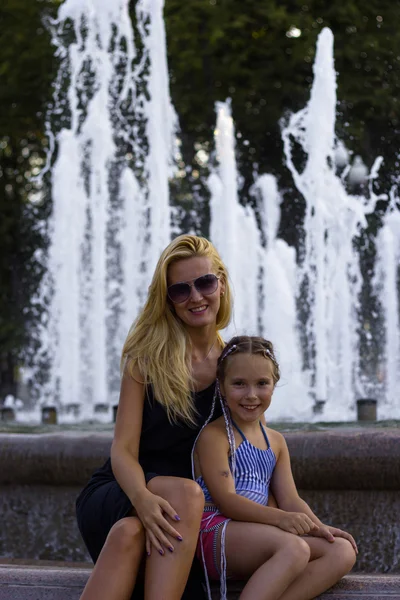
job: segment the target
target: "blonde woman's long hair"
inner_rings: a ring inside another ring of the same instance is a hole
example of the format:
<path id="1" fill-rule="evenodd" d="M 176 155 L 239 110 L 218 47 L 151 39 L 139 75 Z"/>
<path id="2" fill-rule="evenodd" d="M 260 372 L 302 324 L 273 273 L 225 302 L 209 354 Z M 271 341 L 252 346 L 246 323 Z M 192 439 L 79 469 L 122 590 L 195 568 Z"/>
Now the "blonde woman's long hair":
<path id="1" fill-rule="evenodd" d="M 162 253 L 155 269 L 145 305 L 130 330 L 123 348 L 121 362 L 121 369 L 126 369 L 129 375 L 133 376 L 135 368 L 139 370 L 144 382 L 152 385 L 155 399 L 164 407 L 171 422 L 181 419 L 190 424 L 194 424 L 196 412 L 193 403 L 191 393 L 194 388 L 190 356 L 191 341 L 182 321 L 177 317 L 167 297 L 167 274 L 169 265 L 180 260 L 195 257 L 205 257 L 211 259 L 213 269 L 225 286 L 225 292 L 220 301 L 220 306 L 216 320 L 216 329 L 217 341 L 223 349 L 224 343 L 219 331 L 229 325 L 232 309 L 232 299 L 227 270 L 213 244 L 205 238 L 192 235 L 181 235 L 173 240 Z"/>

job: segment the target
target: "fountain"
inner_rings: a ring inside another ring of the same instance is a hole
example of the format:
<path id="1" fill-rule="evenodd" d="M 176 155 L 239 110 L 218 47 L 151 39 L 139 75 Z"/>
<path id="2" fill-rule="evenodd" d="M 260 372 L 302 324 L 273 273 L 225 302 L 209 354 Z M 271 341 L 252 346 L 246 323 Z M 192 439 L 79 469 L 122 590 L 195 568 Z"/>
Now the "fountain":
<path id="1" fill-rule="evenodd" d="M 162 0 L 140 0 L 136 6 L 137 26 L 134 34 L 126 0 L 96 2 L 96 11 L 91 0 L 66 0 L 52 25 L 53 39 L 61 65 L 55 85 L 53 109 L 49 119 L 50 152 L 47 168 L 51 168 L 53 205 L 48 271 L 38 300 L 47 303 L 48 311 L 42 327 L 42 356 L 51 362 L 47 384 L 35 387 L 38 396 L 37 407 L 55 403 L 64 421 L 96 419 L 100 413 L 105 421 L 111 421 L 111 407 L 117 402 L 119 382 L 118 357 L 130 325 L 138 313 L 157 257 L 172 235 L 168 181 L 173 175 L 177 131 L 175 115 L 169 98 Z M 313 421 L 354 421 L 356 401 L 373 385 L 377 374 L 362 372 L 360 361 L 361 346 L 359 332 L 365 308 L 359 303 L 363 282 L 356 243 L 379 199 L 372 189 L 382 159 L 378 158 L 369 176 L 369 191 L 364 195 L 347 193 L 345 179 L 351 167 L 338 174 L 349 158 L 335 134 L 336 80 L 333 59 L 333 35 L 326 27 L 319 35 L 310 101 L 305 108 L 289 118 L 282 131 L 286 164 L 305 203 L 303 246 L 298 252 L 276 236 L 280 219 L 280 196 L 276 180 L 268 174 L 256 176 L 252 190 L 258 210 L 240 204 L 231 103 L 218 103 L 215 134 L 216 164 L 208 178 L 211 220 L 209 235 L 229 268 L 235 299 L 234 319 L 225 336 L 235 333 L 260 333 L 274 341 L 282 368 L 282 379 L 269 415 L 272 420 Z M 394 188 L 391 205 L 376 240 L 377 255 L 374 293 L 384 290 L 380 307 L 385 327 L 382 355 L 385 381 L 380 385 L 378 419 L 400 418 L 400 403 L 394 392 L 400 378 L 398 303 L 399 217 Z M 50 122 L 63 110 L 62 126 L 52 132 Z M 298 166 L 293 147 L 302 151 L 306 166 Z M 67 80 L 69 92 L 63 101 L 62 88 Z M 144 43 L 139 56 L 137 35 Z"/>
<path id="2" fill-rule="evenodd" d="M 259 203 L 262 227 L 258 228 L 254 212 L 238 203 L 237 174 L 234 150 L 234 131 L 229 103 L 217 103 L 217 122 L 215 138 L 219 167 L 216 172 L 211 174 L 208 182 L 211 193 L 211 220 L 210 237 L 215 244 L 228 268 L 235 297 L 234 318 L 226 333 L 227 338 L 235 334 L 249 333 L 264 335 L 273 341 L 281 367 L 282 379 L 274 395 L 274 401 L 269 409 L 268 418 L 274 420 L 282 417 L 282 409 L 293 420 L 311 419 L 312 405 L 308 392 L 307 375 L 298 368 L 301 362 L 295 305 L 296 285 L 296 269 L 295 250 L 277 237 L 280 215 L 280 198 L 275 178 L 270 175 L 259 176 L 251 191 Z M 264 237 L 265 246 L 261 245 Z"/>
<path id="3" fill-rule="evenodd" d="M 367 225 L 366 216 L 374 211 L 377 199 L 373 193 L 369 199 L 348 194 L 341 180 L 336 173 L 334 160 L 335 138 L 336 81 L 333 59 L 333 35 L 329 29 L 324 29 L 319 36 L 314 67 L 314 82 L 309 103 L 305 109 L 292 116 L 283 131 L 284 148 L 288 167 L 293 175 L 294 182 L 306 201 L 304 254 L 299 265 L 298 293 L 302 293 L 308 317 L 306 324 L 306 353 L 312 376 L 310 391 L 316 401 L 325 402 L 324 419 L 340 421 L 354 417 L 355 398 L 363 395 L 360 380 L 358 329 L 361 317 L 359 300 L 363 284 L 359 264 L 359 257 L 354 247 L 354 242 Z M 292 146 L 295 141 L 308 157 L 304 168 L 301 172 L 295 165 L 292 153 Z"/>
<path id="4" fill-rule="evenodd" d="M 382 403 L 379 407 L 381 418 L 392 419 L 400 419 L 400 407 L 398 399 L 400 384 L 400 342 L 399 331 L 400 327 L 399 318 L 400 311 L 399 302 L 399 286 L 398 282 L 400 258 L 400 213 L 397 207 L 398 200 L 392 188 L 390 195 L 390 205 L 384 218 L 383 226 L 378 234 L 377 245 L 377 257 L 374 283 L 376 294 L 380 300 L 383 317 L 384 329 L 383 333 L 384 345 L 382 351 L 382 363 L 384 370 L 382 376 L 385 386 Z"/>
<path id="5" fill-rule="evenodd" d="M 211 194 L 210 205 L 211 211 L 210 238 L 216 246 L 228 268 L 235 301 L 233 321 L 225 334 L 227 339 L 237 333 L 249 333 L 256 334 L 258 329 L 259 294 L 259 247 L 260 233 L 258 229 L 253 211 L 247 209 L 239 203 L 239 198 L 237 181 L 238 177 L 234 148 L 234 128 L 229 105 L 225 103 L 217 103 L 217 123 L 215 133 L 217 160 L 219 164 L 218 172 L 212 173 L 209 178 L 208 183 Z"/>
<path id="6" fill-rule="evenodd" d="M 20 402 L 8 397 L 6 409 L 16 409 L 18 421 L 39 421 L 42 406 L 50 419 L 55 405 L 61 422 L 84 422 L 80 431 L 54 431 L 0 434 L 0 499 L 4 519 L 0 535 L 0 555 L 14 559 L 74 561 L 89 560 L 76 526 L 74 503 L 80 488 L 109 454 L 113 433 L 87 427 L 87 420 L 110 422 L 119 387 L 119 354 L 129 326 L 140 309 L 157 257 L 172 235 L 168 180 L 174 173 L 176 121 L 169 97 L 161 0 L 138 0 L 134 35 L 128 11 L 128 0 L 66 0 L 51 27 L 61 67 L 55 85 L 54 107 L 49 119 L 50 152 L 47 169 L 51 169 L 53 200 L 48 272 L 37 300 L 47 306 L 42 325 L 42 353 L 33 371 L 34 390 L 37 394 L 36 414 L 25 411 Z M 208 233 L 228 265 L 235 296 L 235 315 L 226 337 L 238 332 L 260 333 L 273 340 L 283 374 L 267 418 L 276 421 L 355 420 L 355 401 L 372 391 L 379 396 L 378 419 L 400 419 L 400 403 L 396 392 L 400 383 L 399 299 L 400 217 L 396 185 L 385 198 L 373 193 L 381 159 L 370 170 L 366 195 L 356 194 L 356 184 L 365 180 L 365 167 L 357 159 L 350 194 L 345 181 L 351 170 L 347 151 L 335 135 L 336 90 L 332 33 L 325 28 L 319 36 L 310 103 L 301 111 L 291 116 L 282 130 L 286 163 L 306 207 L 300 252 L 278 237 L 281 197 L 276 179 L 267 173 L 256 175 L 251 191 L 256 209 L 240 204 L 231 103 L 217 103 L 215 136 L 216 160 L 209 177 L 211 225 Z M 376 598 L 399 588 L 399 431 L 395 428 L 380 428 L 315 425 L 299 432 L 298 425 L 284 435 L 290 449 L 294 477 L 301 494 L 323 520 L 353 532 L 361 550 L 356 567 L 358 573 L 392 573 L 393 579 L 376 576 L 371 594 L 371 576 L 357 575 L 350 587 Z M 378 200 L 389 200 L 382 225 L 374 241 L 375 269 L 370 287 L 382 326 L 374 367 L 366 370 L 360 331 L 369 318 L 359 296 L 364 284 L 357 243 Z M 45 385 L 39 384 L 41 361 L 50 359 L 50 376 Z M 20 590 L 24 569 L 18 566 L 12 576 Z M 48 580 L 54 589 L 54 570 L 49 569 Z M 34 570 L 43 582 L 45 567 Z M 303 167 L 298 165 L 299 150 L 305 158 Z"/>
<path id="7" fill-rule="evenodd" d="M 169 98 L 161 2 L 142 1 L 137 4 L 138 25 L 145 43 L 141 58 L 137 56 L 127 1 L 101 2 L 67 0 L 60 8 L 57 20 L 52 23 L 53 39 L 61 65 L 55 88 L 53 113 L 59 110 L 65 76 L 69 79 L 68 95 L 64 102 L 69 121 L 52 138 L 57 149 L 57 158 L 52 168 L 53 213 L 50 226 L 51 240 L 48 261 L 48 273 L 41 291 L 41 301 L 49 297 L 48 316 L 42 327 L 43 354 L 51 359 L 48 382 L 38 390 L 39 405 L 56 404 L 64 420 L 68 419 L 71 405 L 77 404 L 80 410 L 72 415 L 72 420 L 92 418 L 96 407 L 106 407 L 105 419 L 111 420 L 110 407 L 117 402 L 119 386 L 119 356 L 124 338 L 141 305 L 158 255 L 171 238 L 168 178 L 172 173 L 175 117 Z M 147 83 L 150 100 L 138 91 L 138 82 L 143 76 L 147 59 L 152 67 Z M 147 140 L 146 154 L 137 133 L 141 127 Z M 151 25 L 146 29 L 151 10 Z M 65 31 L 69 25 L 68 44 Z"/>

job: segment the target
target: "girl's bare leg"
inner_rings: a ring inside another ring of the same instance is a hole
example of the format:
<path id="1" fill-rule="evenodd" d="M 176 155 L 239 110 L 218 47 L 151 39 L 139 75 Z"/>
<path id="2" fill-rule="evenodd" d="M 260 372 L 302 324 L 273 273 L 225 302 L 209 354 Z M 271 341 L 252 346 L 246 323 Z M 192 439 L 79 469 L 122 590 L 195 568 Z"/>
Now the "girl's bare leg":
<path id="1" fill-rule="evenodd" d="M 143 526 L 137 517 L 127 517 L 117 522 L 111 529 L 90 577 L 81 596 L 80 600 L 129 600 L 133 591 L 137 575 L 144 552 L 145 538 Z"/>
<path id="2" fill-rule="evenodd" d="M 181 542 L 168 536 L 174 548 L 173 552 L 166 551 L 162 557 L 153 547 L 151 554 L 146 560 L 145 583 L 145 600 L 180 600 L 185 588 L 195 552 L 204 505 L 204 496 L 199 486 L 193 481 L 184 478 L 166 477 L 159 476 L 152 479 L 147 486 L 149 490 L 167 500 L 181 518 L 180 522 L 170 522 L 183 538 Z"/>
<path id="3" fill-rule="evenodd" d="M 304 539 L 271 526 L 252 523 L 230 521 L 227 526 L 226 533 L 225 548 L 227 564 L 227 574 L 240 579 L 249 579 L 240 596 L 240 600 L 277 600 L 294 580 L 303 572 L 309 562 L 310 550 Z M 217 556 L 220 556 L 220 538 L 217 545 Z"/>
<path id="4" fill-rule="evenodd" d="M 356 555 L 351 545 L 346 539 L 340 538 L 335 538 L 335 543 L 330 543 L 326 540 L 321 538 L 309 537 L 301 538 L 309 545 L 311 552 L 310 562 L 306 568 L 291 584 L 278 600 L 309 600 L 314 598 L 328 589 L 336 583 L 352 569 L 356 559 Z"/>

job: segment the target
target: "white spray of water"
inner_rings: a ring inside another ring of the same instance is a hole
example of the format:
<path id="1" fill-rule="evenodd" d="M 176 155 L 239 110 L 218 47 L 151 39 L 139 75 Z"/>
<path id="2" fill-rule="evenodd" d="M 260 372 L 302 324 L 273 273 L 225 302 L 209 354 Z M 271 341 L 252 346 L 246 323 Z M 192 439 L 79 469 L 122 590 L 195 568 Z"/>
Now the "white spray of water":
<path id="1" fill-rule="evenodd" d="M 44 348 L 52 359 L 51 377 L 41 402 L 57 401 L 60 407 L 76 402 L 84 408 L 79 418 L 92 417 L 94 403 L 113 404 L 117 387 L 112 376 L 128 327 L 139 312 L 157 258 L 171 237 L 168 180 L 173 171 L 175 117 L 169 100 L 162 0 L 138 0 L 137 23 L 145 44 L 140 61 L 136 54 L 127 0 L 65 0 L 53 25 L 55 46 L 62 65 L 56 84 L 54 115 L 67 110 L 68 121 L 54 138 L 49 130 L 51 149 L 57 148 L 57 158 L 52 171 L 54 207 L 51 223 L 52 241 L 49 253 L 49 271 L 41 295 L 50 299 L 50 312 L 43 324 Z M 234 321 L 225 337 L 238 333 L 260 333 L 274 341 L 281 366 L 282 380 L 268 418 L 310 420 L 312 400 L 327 400 L 323 419 L 352 419 L 355 399 L 362 391 L 358 375 L 358 299 L 362 284 L 355 241 L 378 200 L 370 184 L 369 199 L 348 194 L 334 171 L 334 162 L 343 167 L 334 133 L 336 94 L 332 33 L 325 29 L 319 37 L 311 98 L 306 108 L 293 116 L 282 133 L 287 164 L 306 203 L 304 254 L 298 268 L 294 249 L 277 237 L 280 215 L 280 198 L 274 178 L 262 175 L 252 188 L 259 201 L 259 230 L 253 210 L 240 205 L 232 118 L 229 103 L 218 103 L 215 137 L 218 168 L 209 178 L 211 218 L 210 236 L 230 270 L 235 299 Z M 379 416 L 398 416 L 399 406 L 395 391 L 399 386 L 398 297 L 395 280 L 399 262 L 399 216 L 394 207 L 388 214 L 378 240 L 376 287 L 385 290 L 382 302 L 385 323 L 386 401 Z M 308 369 L 302 370 L 296 300 L 304 296 L 307 306 Z M 149 59 L 150 75 L 147 84 L 150 100 L 138 96 L 136 83 Z M 127 105 L 145 127 L 147 145 L 123 115 Z M 304 170 L 297 167 L 292 153 L 294 141 L 306 156 Z M 59 102 L 67 71 L 70 78 L 66 107 Z M 118 152 L 122 141 L 132 146 L 135 162 Z M 65 28 L 68 23 L 76 41 L 65 45 Z M 370 173 L 370 183 L 376 178 L 380 163 L 378 159 Z"/>
<path id="2" fill-rule="evenodd" d="M 323 418 L 340 420 L 354 416 L 355 394 L 362 394 L 359 382 L 359 353 L 357 329 L 359 322 L 359 300 L 362 284 L 358 255 L 354 247 L 354 241 L 366 225 L 366 215 L 374 210 L 376 198 L 367 202 L 365 198 L 347 195 L 341 180 L 334 172 L 336 81 L 333 59 L 333 37 L 330 29 L 324 29 L 319 36 L 314 67 L 314 80 L 310 101 L 306 108 L 291 117 L 282 134 L 287 164 L 292 174 L 296 186 L 306 200 L 306 211 L 304 223 L 305 245 L 301 265 L 299 294 L 304 297 L 309 314 L 307 325 L 308 353 L 313 380 L 311 391 L 317 401 L 327 401 Z M 293 155 L 293 142 L 297 143 L 306 155 L 306 162 L 303 170 L 296 167 Z"/>
<path id="3" fill-rule="evenodd" d="M 148 266 L 148 272 L 152 273 L 160 255 L 171 239 L 171 209 L 169 203 L 169 195 L 168 180 L 174 175 L 175 134 L 177 127 L 177 118 L 170 100 L 167 58 L 166 53 L 166 37 L 163 16 L 164 0 L 139 0 L 136 11 L 142 27 L 142 37 L 145 42 L 151 67 L 151 74 L 148 84 L 149 99 L 145 105 L 145 114 L 148 120 L 147 125 L 147 137 L 149 141 L 149 149 L 146 161 L 146 168 L 148 179 L 148 196 L 147 205 L 149 209 L 149 220 L 146 228 L 149 242 L 146 248 L 146 262 Z M 149 33 L 145 33 L 143 23 L 148 21 Z"/>
<path id="4" fill-rule="evenodd" d="M 82 406 L 81 418 L 92 417 L 95 404 L 109 405 L 115 402 L 119 384 L 117 376 L 120 351 L 129 327 L 139 311 L 156 259 L 170 238 L 170 214 L 168 192 L 174 119 L 169 97 L 162 11 L 163 2 L 139 2 L 137 7 L 138 23 L 143 33 L 144 48 L 141 62 L 136 55 L 128 0 L 101 1 L 85 0 L 67 0 L 60 8 L 57 20 L 52 23 L 53 37 L 61 63 L 55 91 L 56 112 L 60 110 L 60 93 L 66 72 L 70 79 L 65 109 L 70 113 L 70 122 L 54 137 L 49 130 L 52 147 L 57 147 L 57 159 L 52 170 L 53 207 L 47 277 L 41 295 L 50 298 L 48 321 L 43 326 L 43 346 L 51 360 L 50 379 L 42 394 L 41 404 L 56 403 L 62 409 L 74 402 Z M 148 141 L 148 153 L 143 168 L 149 177 L 141 188 L 127 158 L 118 154 L 119 142 L 129 142 L 135 153 L 141 143 L 123 115 L 123 104 L 136 114 L 136 120 L 146 119 L 145 134 Z M 150 102 L 137 95 L 137 82 L 147 58 L 152 66 L 147 83 L 151 96 Z M 75 40 L 69 44 L 65 42 L 66 27 Z M 148 32 L 143 26 L 148 21 Z"/>
<path id="5" fill-rule="evenodd" d="M 300 348 L 296 304 L 297 282 L 296 273 L 297 269 L 295 249 L 277 237 L 280 220 L 280 210 L 281 198 L 278 191 L 276 179 L 271 175 L 261 175 L 253 186 L 252 192 L 259 198 L 261 226 L 267 246 L 261 250 L 262 277 L 261 286 L 263 301 L 259 306 L 260 321 L 263 335 L 273 342 L 280 368 L 281 379 L 274 393 L 274 400 L 268 411 L 268 419 L 276 420 L 283 417 L 292 420 L 312 420 L 312 402 L 308 393 L 309 385 L 307 374 L 301 370 L 302 360 Z"/>
<path id="6" fill-rule="evenodd" d="M 383 322 L 383 336 L 384 341 L 383 356 L 384 371 L 382 375 L 384 386 L 384 396 L 378 406 L 380 419 L 400 419 L 400 404 L 398 400 L 400 385 L 400 318 L 399 294 L 398 293 L 400 265 L 400 213 L 396 206 L 399 201 L 396 197 L 393 189 L 391 193 L 391 200 L 390 205 L 385 215 L 383 225 L 378 234 L 376 242 L 377 254 L 374 283 L 375 292 L 379 298 L 382 310 Z"/>
<path id="7" fill-rule="evenodd" d="M 254 185 L 252 191 L 259 201 L 261 229 L 266 240 L 266 248 L 262 247 L 260 233 L 253 210 L 240 205 L 239 200 L 234 144 L 234 132 L 229 103 L 217 103 L 217 121 L 215 136 L 219 172 L 211 175 L 208 182 L 211 193 L 211 215 L 210 236 L 228 267 L 234 293 L 234 321 L 225 333 L 227 338 L 237 333 L 254 334 L 261 333 L 273 341 L 281 369 L 282 379 L 275 393 L 275 399 L 267 414 L 269 419 L 285 418 L 294 420 L 312 418 L 312 404 L 308 392 L 307 377 L 301 371 L 301 356 L 298 337 L 296 309 L 296 261 L 295 250 L 277 237 L 280 218 L 280 199 L 275 178 L 268 175 L 261 176 Z"/>
<path id="8" fill-rule="evenodd" d="M 232 323 L 227 329 L 224 335 L 227 339 L 233 335 L 244 333 L 249 334 L 255 334 L 258 330 L 258 309 L 260 297 L 259 288 L 259 258 L 260 236 L 253 211 L 245 208 L 239 203 L 238 190 L 238 175 L 236 166 L 234 129 L 229 102 L 223 103 L 219 101 L 216 105 L 217 117 L 217 122 L 214 134 L 217 154 L 218 171 L 210 175 L 208 183 L 211 192 L 210 207 L 211 216 L 210 233 L 210 238 L 218 250 L 228 269 L 234 297 L 234 314 Z"/>

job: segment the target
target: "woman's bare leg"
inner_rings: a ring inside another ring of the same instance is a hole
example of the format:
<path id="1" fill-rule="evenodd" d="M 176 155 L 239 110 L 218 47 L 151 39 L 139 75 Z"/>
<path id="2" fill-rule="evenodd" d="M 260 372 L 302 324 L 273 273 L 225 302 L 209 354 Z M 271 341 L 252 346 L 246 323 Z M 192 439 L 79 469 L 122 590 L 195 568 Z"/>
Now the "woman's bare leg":
<path id="1" fill-rule="evenodd" d="M 227 526 L 226 532 L 225 547 L 227 566 L 227 574 L 240 579 L 249 579 L 240 596 L 240 600 L 277 600 L 294 580 L 303 572 L 307 565 L 310 557 L 310 549 L 303 539 L 274 527 L 260 524 L 230 521 Z M 217 556 L 220 556 L 220 534 L 217 546 Z"/>
<path id="2" fill-rule="evenodd" d="M 135 585 L 137 575 L 144 552 L 145 538 L 143 526 L 137 517 L 128 517 L 118 521 L 111 529 L 90 577 L 81 596 L 80 600 L 129 600 Z"/>
<path id="3" fill-rule="evenodd" d="M 149 490 L 167 500 L 179 516 L 181 521 L 171 523 L 184 539 L 180 542 L 175 539 L 169 538 L 174 548 L 173 552 L 166 551 L 162 557 L 153 547 L 151 554 L 146 560 L 145 583 L 145 600 L 180 600 L 184 591 L 195 553 L 204 505 L 204 496 L 199 486 L 193 481 L 181 478 L 159 476 L 152 479 L 147 486 Z"/>
<path id="4" fill-rule="evenodd" d="M 175 549 L 173 553 L 166 552 L 164 556 L 160 556 L 154 549 L 146 561 L 145 588 L 145 600 L 180 600 L 184 590 L 194 556 L 204 504 L 204 496 L 198 485 L 193 481 L 181 478 L 167 477 L 156 477 L 149 482 L 148 489 L 166 499 L 180 516 L 181 521 L 172 523 L 173 527 L 182 535 L 184 541 L 170 540 Z M 138 517 L 128 517 L 119 521 L 112 527 L 80 600 L 129 600 L 133 591 L 145 548 L 145 532 Z"/>
<path id="5" fill-rule="evenodd" d="M 279 600 L 311 600 L 331 587 L 352 569 L 356 559 L 356 555 L 350 543 L 346 540 L 342 538 L 335 538 L 335 543 L 329 543 L 326 539 L 310 537 L 301 538 L 309 545 L 311 552 L 310 562 L 306 568 L 291 584 L 282 595 Z"/>

